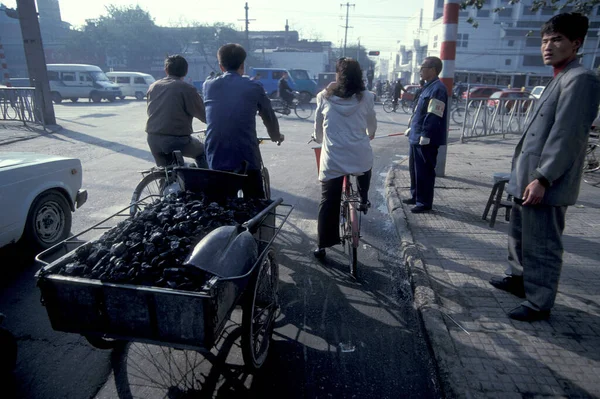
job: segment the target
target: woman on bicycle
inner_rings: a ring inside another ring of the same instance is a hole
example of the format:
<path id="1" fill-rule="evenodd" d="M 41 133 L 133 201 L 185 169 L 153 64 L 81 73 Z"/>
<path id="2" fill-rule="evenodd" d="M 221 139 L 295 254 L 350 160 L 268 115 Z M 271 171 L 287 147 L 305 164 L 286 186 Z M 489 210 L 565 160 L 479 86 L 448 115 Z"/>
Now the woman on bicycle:
<path id="1" fill-rule="evenodd" d="M 325 248 L 340 244 L 339 227 L 340 207 L 343 179 L 345 175 L 362 173 L 357 179 L 357 188 L 361 198 L 360 208 L 365 214 L 369 206 L 368 196 L 373 158 L 370 140 L 374 137 L 377 127 L 377 122 L 374 107 L 374 95 L 365 89 L 359 62 L 350 58 L 343 57 L 338 60 L 336 66 L 336 81 L 317 95 L 317 104 L 313 139 L 322 145 L 319 177 L 322 193 L 318 216 L 318 247 L 313 254 L 318 258 L 325 257 Z"/>

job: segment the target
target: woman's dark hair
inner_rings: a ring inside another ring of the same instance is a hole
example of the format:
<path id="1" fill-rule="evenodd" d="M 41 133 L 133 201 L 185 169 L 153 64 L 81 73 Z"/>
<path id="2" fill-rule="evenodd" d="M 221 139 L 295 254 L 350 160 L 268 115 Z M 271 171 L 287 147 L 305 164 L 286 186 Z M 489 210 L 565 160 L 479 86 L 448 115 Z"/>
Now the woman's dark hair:
<path id="1" fill-rule="evenodd" d="M 541 36 L 549 34 L 562 34 L 571 41 L 580 40 L 581 44 L 579 48 L 583 46 L 584 39 L 587 34 L 589 25 L 589 21 L 587 17 L 578 13 L 562 13 L 553 17 L 543 24 L 541 28 Z"/>
<path id="2" fill-rule="evenodd" d="M 165 69 L 168 75 L 176 76 L 180 78 L 186 76 L 188 71 L 188 64 L 186 60 L 183 56 L 179 55 L 172 55 L 167 57 L 165 60 Z"/>
<path id="3" fill-rule="evenodd" d="M 219 63 L 228 71 L 234 71 L 238 70 L 245 60 L 247 55 L 245 50 L 241 45 L 233 43 L 229 43 L 220 47 L 217 54 Z"/>
<path id="4" fill-rule="evenodd" d="M 343 98 L 349 98 L 356 94 L 358 100 L 360 101 L 362 97 L 362 92 L 366 90 L 360 65 L 357 61 L 351 58 L 342 57 L 338 60 L 336 65 L 337 79 L 335 84 L 326 89 L 326 95 L 327 99 L 333 95 Z"/>

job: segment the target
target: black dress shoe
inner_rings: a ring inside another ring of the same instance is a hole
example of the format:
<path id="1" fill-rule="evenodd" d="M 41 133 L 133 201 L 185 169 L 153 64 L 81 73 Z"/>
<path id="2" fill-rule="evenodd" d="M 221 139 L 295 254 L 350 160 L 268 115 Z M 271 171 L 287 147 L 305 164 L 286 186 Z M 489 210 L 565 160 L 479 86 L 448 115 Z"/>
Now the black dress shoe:
<path id="1" fill-rule="evenodd" d="M 431 209 L 433 208 L 424 206 L 418 205 L 410 209 L 410 211 L 413 213 L 423 213 L 431 211 Z"/>
<path id="2" fill-rule="evenodd" d="M 408 199 L 406 199 L 402 200 L 402 203 L 409 205 L 416 205 L 416 199 L 410 198 Z"/>
<path id="3" fill-rule="evenodd" d="M 323 248 L 318 248 L 312 252 L 316 259 L 324 259 L 326 255 L 326 250 Z"/>
<path id="4" fill-rule="evenodd" d="M 525 292 L 523 280 L 523 276 L 516 276 L 512 275 L 502 278 L 498 277 L 494 277 L 489 280 L 490 284 L 496 288 L 506 291 L 520 298 L 525 298 Z"/>
<path id="5" fill-rule="evenodd" d="M 537 311 L 526 306 L 521 305 L 516 308 L 510 311 L 508 315 L 511 319 L 530 322 L 535 321 L 545 320 L 549 318 L 550 314 L 550 310 L 541 311 Z"/>

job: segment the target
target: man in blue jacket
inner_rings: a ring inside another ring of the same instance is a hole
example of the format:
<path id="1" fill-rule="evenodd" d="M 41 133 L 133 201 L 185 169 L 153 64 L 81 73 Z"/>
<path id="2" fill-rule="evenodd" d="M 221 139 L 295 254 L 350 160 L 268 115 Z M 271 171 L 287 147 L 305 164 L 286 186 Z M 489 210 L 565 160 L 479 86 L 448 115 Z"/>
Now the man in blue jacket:
<path id="1" fill-rule="evenodd" d="M 210 169 L 239 173 L 245 170 L 250 183 L 244 193 L 246 197 L 264 197 L 261 172 L 261 156 L 256 131 L 256 114 L 260 116 L 272 141 L 280 142 L 284 141 L 284 135 L 280 134 L 277 118 L 262 85 L 243 76 L 246 51 L 238 44 L 226 44 L 219 49 L 217 55 L 220 67 L 224 75 L 205 82 L 203 86 L 207 128 L 205 144 L 206 156 Z"/>
<path id="2" fill-rule="evenodd" d="M 423 213 L 431 210 L 434 196 L 434 187 L 436 174 L 435 170 L 439 146 L 447 144 L 447 89 L 438 77 L 442 69 L 442 61 L 436 57 L 426 57 L 421 66 L 420 75 L 426 83 L 420 95 L 410 127 L 407 132 L 410 144 L 409 165 L 411 184 L 410 190 L 411 198 L 402 201 L 407 204 L 416 206 L 411 209 L 411 213 Z"/>

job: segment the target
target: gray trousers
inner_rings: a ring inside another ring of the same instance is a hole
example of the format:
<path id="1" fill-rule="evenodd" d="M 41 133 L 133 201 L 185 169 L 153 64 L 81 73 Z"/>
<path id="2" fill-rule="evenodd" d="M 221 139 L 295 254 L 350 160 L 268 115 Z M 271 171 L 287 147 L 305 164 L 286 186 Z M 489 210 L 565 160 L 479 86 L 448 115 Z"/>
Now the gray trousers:
<path id="1" fill-rule="evenodd" d="M 177 150 L 181 151 L 184 157 L 194 158 L 198 167 L 201 168 L 208 168 L 208 166 L 205 155 L 204 145 L 198 138 L 191 136 L 173 136 L 165 135 L 147 134 L 147 141 L 155 161 L 158 166 L 166 166 L 170 156 L 173 152 Z"/>
<path id="2" fill-rule="evenodd" d="M 524 206 L 514 203 L 510 217 L 508 244 L 508 260 L 510 265 L 508 274 L 523 276 L 526 300 L 522 305 L 527 306 L 535 310 L 550 310 L 554 304 L 561 272 L 563 251 L 562 236 L 565 225 L 565 218 L 567 206 L 550 206 L 544 205 Z"/>

